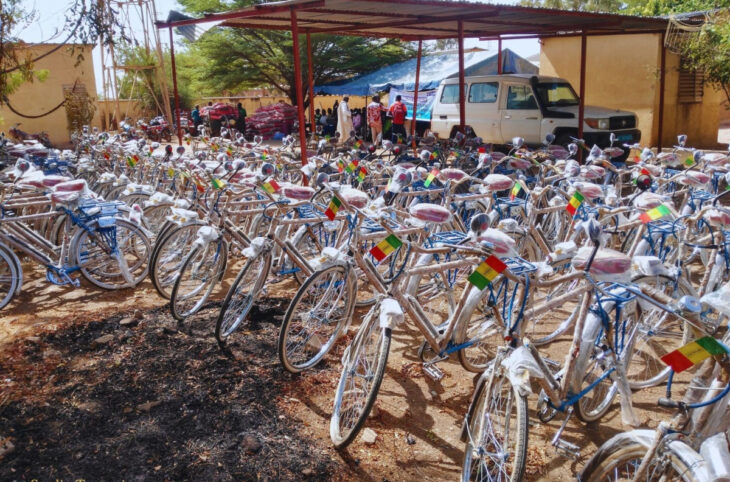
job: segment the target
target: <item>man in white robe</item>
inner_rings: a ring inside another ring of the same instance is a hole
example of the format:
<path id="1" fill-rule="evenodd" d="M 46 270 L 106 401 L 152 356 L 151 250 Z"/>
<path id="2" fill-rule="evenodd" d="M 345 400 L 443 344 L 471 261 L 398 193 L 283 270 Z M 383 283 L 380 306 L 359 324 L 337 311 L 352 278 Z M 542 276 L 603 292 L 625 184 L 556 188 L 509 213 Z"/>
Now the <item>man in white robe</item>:
<path id="1" fill-rule="evenodd" d="M 347 140 L 350 136 L 350 134 L 353 130 L 353 125 L 351 112 L 348 105 L 349 97 L 345 96 L 339 105 L 338 110 L 338 119 L 337 132 L 340 134 L 339 141 L 341 143 Z"/>

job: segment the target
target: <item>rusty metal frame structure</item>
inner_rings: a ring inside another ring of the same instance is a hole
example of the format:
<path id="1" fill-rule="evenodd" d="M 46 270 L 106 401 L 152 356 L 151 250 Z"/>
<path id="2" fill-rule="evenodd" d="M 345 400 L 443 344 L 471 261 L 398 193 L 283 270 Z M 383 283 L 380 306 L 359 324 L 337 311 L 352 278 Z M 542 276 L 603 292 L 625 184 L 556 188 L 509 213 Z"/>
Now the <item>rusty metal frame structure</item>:
<path id="1" fill-rule="evenodd" d="M 309 120 L 313 123 L 313 96 L 311 34 L 323 33 L 380 38 L 395 38 L 419 43 L 417 65 L 420 72 L 421 47 L 423 40 L 458 39 L 459 50 L 460 108 L 460 129 L 465 126 L 464 49 L 464 38 L 475 38 L 498 41 L 498 73 L 502 71 L 502 42 L 510 39 L 581 36 L 581 95 L 579 113 L 579 132 L 583 130 L 583 104 L 585 76 L 586 37 L 594 35 L 618 35 L 665 32 L 667 20 L 663 18 L 620 15 L 458 1 L 429 0 L 290 0 L 258 4 L 234 11 L 210 14 L 198 18 L 155 23 L 161 29 L 216 21 L 222 27 L 291 31 L 293 36 L 293 45 L 302 163 L 307 164 L 305 116 L 298 35 L 306 35 L 310 105 Z M 174 54 L 171 47 L 173 80 L 176 85 Z M 415 123 L 417 93 L 414 97 L 414 120 L 411 132 Z M 415 91 L 419 89 L 417 72 Z"/>

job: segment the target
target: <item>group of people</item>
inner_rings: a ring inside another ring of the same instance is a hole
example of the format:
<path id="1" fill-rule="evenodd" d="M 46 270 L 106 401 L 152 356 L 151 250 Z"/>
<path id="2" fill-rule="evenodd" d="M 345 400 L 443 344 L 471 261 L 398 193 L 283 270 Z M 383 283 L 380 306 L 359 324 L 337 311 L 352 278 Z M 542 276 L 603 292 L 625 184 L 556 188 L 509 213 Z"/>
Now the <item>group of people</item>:
<path id="1" fill-rule="evenodd" d="M 198 126 L 205 123 L 212 128 L 214 128 L 209 115 L 202 115 L 200 105 L 195 105 L 194 109 L 191 112 L 191 117 L 196 133 Z M 235 127 L 243 134 L 245 134 L 247 112 L 240 101 L 238 102 L 236 107 L 237 115 L 235 119 Z M 213 105 L 212 101 L 209 101 L 207 105 L 210 109 Z"/>
<path id="2" fill-rule="evenodd" d="M 408 113 L 407 107 L 402 101 L 401 95 L 397 95 L 393 104 L 387 109 L 381 102 L 380 96 L 374 95 L 366 108 L 358 109 L 359 108 L 350 109 L 348 96 L 343 97 L 342 102 L 335 101 L 333 107 L 326 110 L 322 109 L 315 109 L 315 122 L 321 129 L 322 135 L 334 135 L 336 131 L 341 134 L 341 141 L 346 140 L 353 131 L 360 137 L 368 139 L 378 146 L 384 137 L 395 140 L 399 137 L 406 138 L 406 132 L 404 124 Z M 386 120 L 390 121 L 388 126 Z"/>

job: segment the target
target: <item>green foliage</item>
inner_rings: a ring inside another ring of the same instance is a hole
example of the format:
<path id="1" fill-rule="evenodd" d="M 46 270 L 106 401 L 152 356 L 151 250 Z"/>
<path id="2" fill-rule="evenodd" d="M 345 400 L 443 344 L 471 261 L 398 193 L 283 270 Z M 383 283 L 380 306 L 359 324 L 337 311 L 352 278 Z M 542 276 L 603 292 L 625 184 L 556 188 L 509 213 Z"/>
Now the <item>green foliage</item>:
<path id="1" fill-rule="evenodd" d="M 635 15 L 656 16 L 687 12 L 725 8 L 730 7 L 730 0 L 522 0 L 522 5 L 540 7 L 584 11 L 607 12 L 617 12 Z"/>
<path id="2" fill-rule="evenodd" d="M 273 86 L 289 97 L 294 104 L 296 100 L 292 38 L 289 32 L 246 29 L 223 28 L 211 30 L 195 43 L 190 44 L 188 52 L 180 57 L 178 69 L 180 76 L 188 79 L 193 90 L 200 95 L 219 95 L 224 92 L 235 93 L 251 88 Z M 393 39 L 384 40 L 360 37 L 348 37 L 320 34 L 313 34 L 311 38 L 313 58 L 313 76 L 315 85 L 343 79 L 375 70 L 383 66 L 410 58 L 415 54 L 412 46 Z M 245 7 L 257 2 L 246 0 L 236 0 L 224 3 L 216 0 L 179 0 L 189 14 L 196 15 Z M 306 99 L 307 81 L 306 44 L 303 34 L 300 38 L 300 54 L 302 62 L 302 79 Z"/>
<path id="3" fill-rule="evenodd" d="M 117 46 L 116 50 L 119 65 L 127 67 L 124 74 L 119 80 L 119 99 L 139 99 L 145 112 L 151 117 L 160 114 L 164 114 L 162 90 L 156 69 L 158 62 L 156 53 L 146 51 L 143 46 L 133 47 L 126 45 Z M 174 110 L 174 99 L 170 57 L 169 51 L 165 51 L 163 55 L 164 74 L 166 79 L 170 104 Z M 178 75 L 179 96 L 181 109 L 190 109 L 193 99 L 189 84 L 181 81 L 180 75 Z M 178 55 L 175 61 L 179 63 Z"/>
<path id="4" fill-rule="evenodd" d="M 712 22 L 704 25 L 699 35 L 691 40 L 685 48 L 684 57 L 690 67 L 704 72 L 706 81 L 723 90 L 726 96 L 726 106 L 730 107 L 730 12 L 726 11 L 715 15 Z"/>

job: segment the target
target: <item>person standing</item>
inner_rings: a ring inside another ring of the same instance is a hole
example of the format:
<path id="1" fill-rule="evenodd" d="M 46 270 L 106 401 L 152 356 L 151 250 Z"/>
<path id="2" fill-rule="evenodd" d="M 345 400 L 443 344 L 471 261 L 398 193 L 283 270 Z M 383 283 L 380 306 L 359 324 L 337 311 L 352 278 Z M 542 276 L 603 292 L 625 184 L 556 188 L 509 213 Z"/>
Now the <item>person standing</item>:
<path id="1" fill-rule="evenodd" d="M 377 145 L 381 142 L 383 129 L 382 122 L 382 115 L 385 110 L 380 101 L 380 97 L 376 95 L 372 97 L 372 102 L 367 107 L 367 124 L 370 129 L 373 144 Z"/>
<path id="2" fill-rule="evenodd" d="M 339 142 L 343 142 L 349 138 L 350 134 L 353 130 L 353 125 L 351 113 L 348 103 L 349 97 L 345 96 L 339 105 L 338 110 L 338 119 L 337 130 L 340 134 Z"/>
<path id="3" fill-rule="evenodd" d="M 402 103 L 400 95 L 396 95 L 394 104 L 389 108 L 388 113 L 392 118 L 392 128 L 391 135 L 394 140 L 400 137 L 406 138 L 406 133 L 404 125 L 405 119 L 407 115 L 407 107 Z"/>
<path id="4" fill-rule="evenodd" d="M 246 121 L 247 113 L 245 109 L 240 102 L 237 105 L 238 115 L 236 123 L 238 129 L 242 135 L 245 135 Z"/>
<path id="5" fill-rule="evenodd" d="M 200 113 L 200 106 L 196 104 L 194 108 L 191 112 L 191 118 L 193 122 L 194 128 L 195 128 L 194 135 L 197 135 L 198 129 L 197 131 L 198 126 L 202 123 L 202 121 Z"/>

